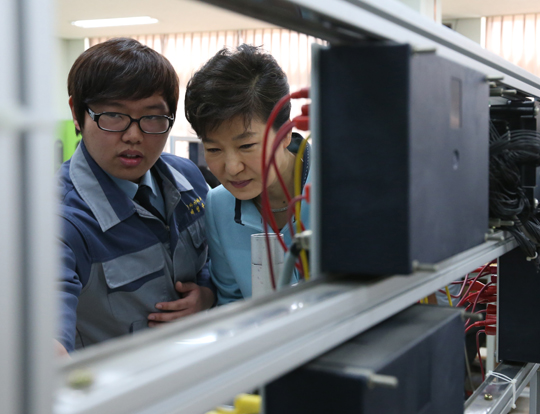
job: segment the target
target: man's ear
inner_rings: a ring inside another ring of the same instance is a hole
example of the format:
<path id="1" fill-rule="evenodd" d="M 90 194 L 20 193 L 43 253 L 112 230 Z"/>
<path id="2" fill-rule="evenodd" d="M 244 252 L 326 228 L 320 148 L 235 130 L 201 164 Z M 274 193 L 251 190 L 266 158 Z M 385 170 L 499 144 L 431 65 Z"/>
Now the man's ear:
<path id="1" fill-rule="evenodd" d="M 76 117 L 73 101 L 73 97 L 71 96 L 70 95 L 68 102 L 71 110 L 72 116 L 73 121 L 76 129 L 79 134 L 81 132 L 81 128 L 78 121 Z"/>

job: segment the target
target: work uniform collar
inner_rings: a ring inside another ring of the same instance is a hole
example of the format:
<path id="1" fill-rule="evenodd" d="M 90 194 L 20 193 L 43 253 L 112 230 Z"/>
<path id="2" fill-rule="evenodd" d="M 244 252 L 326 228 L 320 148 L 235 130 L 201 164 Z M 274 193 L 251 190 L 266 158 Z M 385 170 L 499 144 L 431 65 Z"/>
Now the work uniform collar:
<path id="1" fill-rule="evenodd" d="M 86 148 L 83 139 L 70 160 L 69 174 L 74 187 L 91 210 L 96 218 L 103 232 L 108 230 L 119 223 L 125 220 L 137 211 L 133 202 L 118 186 L 114 181 L 93 159 Z M 162 180 L 164 198 L 166 205 L 166 211 L 173 211 L 180 200 L 182 192 L 193 190 L 192 186 L 185 176 L 165 162 L 160 157 L 154 165 Z"/>
<path id="2" fill-rule="evenodd" d="M 158 185 L 155 176 L 154 178 L 152 174 L 150 169 L 143 176 L 139 184 L 126 180 L 115 177 L 107 173 L 107 174 L 112 180 L 129 198 L 133 200 L 140 186 L 145 186 L 149 187 L 151 191 L 154 196 L 158 197 L 160 194 L 157 189 Z"/>

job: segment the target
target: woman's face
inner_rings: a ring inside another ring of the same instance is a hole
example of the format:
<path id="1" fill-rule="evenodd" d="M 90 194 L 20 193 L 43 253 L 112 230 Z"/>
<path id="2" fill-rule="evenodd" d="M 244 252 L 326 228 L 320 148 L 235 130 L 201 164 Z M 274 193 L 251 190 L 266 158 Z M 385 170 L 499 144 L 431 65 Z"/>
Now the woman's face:
<path id="1" fill-rule="evenodd" d="M 205 158 L 209 168 L 227 190 L 233 194 L 237 199 L 244 200 L 252 199 L 260 195 L 262 191 L 262 170 L 261 166 L 263 138 L 266 124 L 256 119 L 252 121 L 248 128 L 245 128 L 243 117 L 239 116 L 225 122 L 215 130 L 208 133 L 206 138 L 202 139 L 205 151 Z M 286 149 L 290 142 L 291 134 L 279 146 L 276 156 L 276 160 L 278 167 L 283 164 Z M 267 159 L 269 159 L 276 131 L 270 130 L 267 146 Z M 277 180 L 273 168 L 269 176 L 267 187 L 271 187 Z"/>

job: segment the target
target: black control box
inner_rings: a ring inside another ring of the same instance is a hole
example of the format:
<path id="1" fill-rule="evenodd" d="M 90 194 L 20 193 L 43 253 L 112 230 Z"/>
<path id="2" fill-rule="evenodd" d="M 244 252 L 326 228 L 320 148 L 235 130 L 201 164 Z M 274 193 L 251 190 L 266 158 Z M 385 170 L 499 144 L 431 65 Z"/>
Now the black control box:
<path id="1" fill-rule="evenodd" d="M 488 227 L 488 188 L 489 92 L 485 75 L 430 53 L 414 53 L 408 45 L 369 45 L 365 46 L 333 46 L 317 51 L 313 70 L 312 97 L 318 101 L 312 108 L 314 123 L 314 149 L 317 159 L 316 184 L 317 222 L 317 269 L 327 274 L 407 274 L 413 271 L 415 261 L 427 264 L 435 263 L 482 243 Z"/>
<path id="2" fill-rule="evenodd" d="M 525 253 L 521 249 L 517 248 L 500 257 L 498 263 L 499 274 L 497 282 L 498 288 L 498 304 L 497 308 L 498 318 L 497 330 L 498 340 L 498 359 L 504 361 L 529 362 L 540 363 L 540 332 L 536 324 L 540 317 L 540 308 L 538 302 L 540 295 L 540 277 L 534 261 L 527 261 Z"/>
<path id="3" fill-rule="evenodd" d="M 463 414 L 465 365 L 464 356 L 464 331 L 461 313 L 456 309 L 422 305 L 415 305 L 356 337 L 324 355 L 269 384 L 265 388 L 264 401 L 266 414 L 313 414 L 344 413 L 369 414 Z M 397 381 L 397 386 L 390 387 L 392 379 Z"/>

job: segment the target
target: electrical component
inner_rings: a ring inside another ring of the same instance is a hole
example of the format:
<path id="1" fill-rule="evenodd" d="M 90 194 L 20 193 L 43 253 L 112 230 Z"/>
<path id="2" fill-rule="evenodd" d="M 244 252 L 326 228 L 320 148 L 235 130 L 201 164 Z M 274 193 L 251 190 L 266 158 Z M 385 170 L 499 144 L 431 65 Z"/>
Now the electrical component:
<path id="1" fill-rule="evenodd" d="M 516 239 L 525 253 L 529 261 L 534 260 L 539 268 L 540 262 L 537 258 L 540 241 L 540 221 L 537 216 L 538 198 L 540 194 L 540 189 L 537 185 L 537 177 L 540 173 L 538 166 L 540 166 L 540 128 L 538 116 L 540 109 L 539 103 L 520 96 L 520 99 L 504 100 L 502 104 L 492 104 L 490 108 L 491 123 L 490 128 L 490 225 L 505 225 L 505 230 L 509 231 Z"/>
<path id="2" fill-rule="evenodd" d="M 317 216 L 312 218 L 316 238 L 315 267 L 324 273 L 351 274 L 407 274 L 414 271 L 413 262 L 433 264 L 482 243 L 488 227 L 488 85 L 484 75 L 430 53 L 414 54 L 409 45 L 377 46 L 333 46 L 315 53 L 312 91 L 314 150 L 317 159 L 314 183 Z"/>
<path id="3" fill-rule="evenodd" d="M 463 414 L 464 364 L 463 341 L 463 324 L 460 309 L 415 305 L 352 339 L 320 357 L 271 383 L 266 386 L 263 403 L 267 414 L 349 413 L 368 414 L 393 413 L 408 414 L 433 413 L 442 414 Z"/>
<path id="4" fill-rule="evenodd" d="M 531 362 L 540 363 L 540 332 L 536 327 L 536 322 L 540 317 L 540 308 L 537 301 L 540 296 L 540 275 L 534 262 L 527 261 L 524 252 L 518 248 L 499 257 L 499 270 L 498 283 L 499 287 L 497 311 L 498 321 L 497 331 L 498 341 L 498 359 L 504 361 Z"/>

